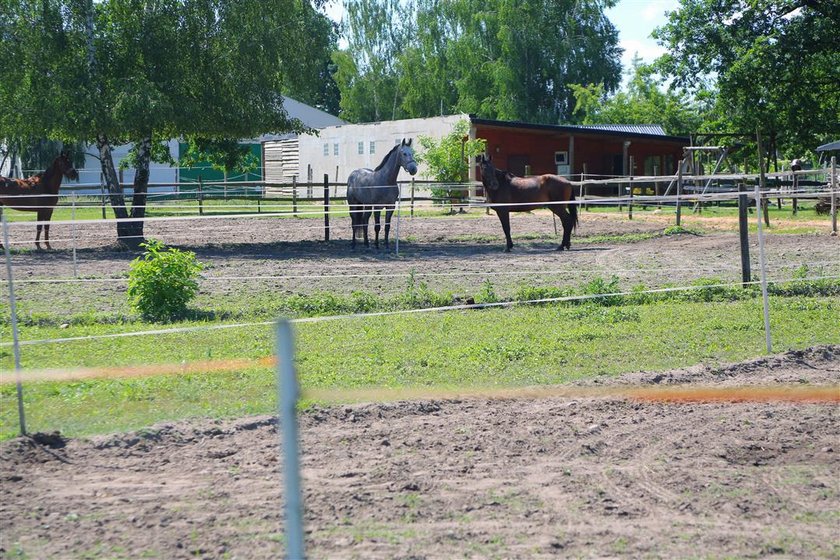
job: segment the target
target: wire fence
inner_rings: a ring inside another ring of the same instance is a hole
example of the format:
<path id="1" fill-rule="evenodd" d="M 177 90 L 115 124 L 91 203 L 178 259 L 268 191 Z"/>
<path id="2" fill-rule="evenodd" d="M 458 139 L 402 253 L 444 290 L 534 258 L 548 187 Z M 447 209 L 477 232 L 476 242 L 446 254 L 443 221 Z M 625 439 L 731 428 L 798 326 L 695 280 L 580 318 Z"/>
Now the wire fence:
<path id="1" fill-rule="evenodd" d="M 10 226 L 21 226 L 22 222 L 8 223 L 3 216 L 7 271 L 6 283 L 9 289 L 13 336 L 12 342 L 0 341 L 0 348 L 14 348 L 17 375 L 15 381 L 19 389 L 24 381 L 56 379 L 71 380 L 121 376 L 138 377 L 181 374 L 187 372 L 228 371 L 255 365 L 271 365 L 271 356 L 254 359 L 203 360 L 186 363 L 112 368 L 71 369 L 60 372 L 21 372 L 20 353 L 22 348 L 136 337 L 157 337 L 189 333 L 207 333 L 215 331 L 270 327 L 275 321 L 255 321 L 118 332 L 106 334 L 29 339 L 21 340 L 17 331 L 8 232 Z M 813 275 L 803 278 L 768 279 L 764 254 L 760 215 L 758 217 L 758 235 L 761 249 L 761 279 L 698 285 L 687 285 L 553 297 L 535 298 L 479 303 L 460 303 L 452 305 L 298 318 L 291 320 L 291 324 L 319 323 L 329 321 L 349 321 L 391 316 L 403 316 L 531 305 L 543 305 L 577 302 L 607 298 L 685 292 L 697 290 L 761 285 L 763 294 L 767 351 L 772 350 L 767 299 L 767 284 L 784 282 L 836 280 L 838 275 Z M 539 275 L 570 274 L 566 269 L 535 270 L 444 272 L 393 272 L 361 274 L 231 275 L 214 277 L 208 274 L 203 280 L 213 282 L 245 282 L 259 280 L 318 279 L 328 278 L 365 279 L 405 278 L 414 275 L 430 277 L 463 276 Z M 783 194 L 780 189 L 761 189 L 757 186 L 754 193 L 720 192 L 650 196 L 623 196 L 549 203 L 569 205 L 599 204 L 614 205 L 670 204 L 677 207 L 684 202 L 732 202 L 752 198 L 757 208 L 766 200 Z M 154 216 L 143 220 L 150 223 L 186 222 L 194 234 L 196 225 L 218 231 L 215 221 L 222 220 L 254 219 L 254 214 L 237 213 L 224 215 Z M 28 278 L 21 281 L 28 284 L 125 282 L 123 277 L 105 278 Z M 832 176 L 831 182 L 817 191 L 787 191 L 784 195 L 798 194 L 837 198 L 836 176 Z M 56 220 L 52 224 L 85 227 L 115 223 L 114 219 L 84 219 L 80 220 Z M 292 215 L 322 217 L 332 215 L 348 215 L 346 210 L 325 209 L 299 210 Z M 489 210 L 500 206 L 515 209 L 517 204 L 495 204 L 476 200 L 468 202 L 470 207 Z M 266 212 L 260 218 L 287 217 L 287 212 Z M 840 261 L 826 260 L 807 264 L 835 266 Z M 398 225 L 404 208 L 398 201 L 395 214 Z M 611 272 L 636 273 L 637 269 L 616 269 Z M 738 271 L 737 267 L 712 267 L 716 270 Z M 12 376 L 0 375 L 0 383 L 9 383 Z M 77 240 L 74 229 L 74 236 L 60 240 L 75 244 Z M 697 273 L 698 267 L 686 267 L 685 272 Z M 587 268 L 571 271 L 576 274 L 587 273 Z M 308 226 L 314 232 L 322 229 L 320 225 Z M 792 267 L 778 266 L 776 270 L 785 270 Z M 612 178 L 601 184 L 611 184 Z M 667 269 L 672 273 L 679 267 Z M 21 428 L 25 425 L 21 415 Z"/>

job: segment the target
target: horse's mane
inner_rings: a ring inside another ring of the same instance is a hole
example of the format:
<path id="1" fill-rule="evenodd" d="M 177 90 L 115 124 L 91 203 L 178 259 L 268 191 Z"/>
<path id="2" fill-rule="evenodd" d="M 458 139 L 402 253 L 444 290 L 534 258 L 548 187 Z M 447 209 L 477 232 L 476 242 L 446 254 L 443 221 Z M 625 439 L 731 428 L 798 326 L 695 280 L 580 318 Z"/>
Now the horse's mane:
<path id="1" fill-rule="evenodd" d="M 386 163 L 394 152 L 396 150 L 402 145 L 400 144 L 396 144 L 388 153 L 383 159 L 381 163 L 374 169 L 374 171 L 378 171 L 383 168 Z"/>
<path id="2" fill-rule="evenodd" d="M 494 167 L 494 172 L 498 181 L 503 181 L 507 184 L 509 184 L 511 178 L 515 176 L 508 171 L 502 169 L 498 169 Z"/>

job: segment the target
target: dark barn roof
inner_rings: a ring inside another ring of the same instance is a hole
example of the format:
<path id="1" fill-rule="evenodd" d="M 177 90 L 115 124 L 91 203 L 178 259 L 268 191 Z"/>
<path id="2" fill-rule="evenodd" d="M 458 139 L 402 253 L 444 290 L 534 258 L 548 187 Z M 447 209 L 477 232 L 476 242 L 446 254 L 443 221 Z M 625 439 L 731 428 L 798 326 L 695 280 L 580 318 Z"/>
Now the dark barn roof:
<path id="1" fill-rule="evenodd" d="M 540 124 L 512 121 L 503 121 L 479 118 L 470 114 L 470 119 L 473 124 L 497 127 L 536 130 L 569 134 L 586 134 L 608 136 L 618 136 L 633 138 L 678 142 L 684 145 L 690 145 L 690 138 L 665 134 L 660 125 L 554 125 Z"/>

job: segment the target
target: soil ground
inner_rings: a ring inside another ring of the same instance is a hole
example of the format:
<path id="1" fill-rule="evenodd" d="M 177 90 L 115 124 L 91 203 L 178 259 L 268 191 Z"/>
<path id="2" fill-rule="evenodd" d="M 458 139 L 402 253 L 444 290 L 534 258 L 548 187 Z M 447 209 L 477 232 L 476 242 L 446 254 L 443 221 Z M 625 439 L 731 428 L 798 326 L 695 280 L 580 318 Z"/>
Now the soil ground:
<path id="1" fill-rule="evenodd" d="M 312 558 L 601 558 L 840 557 L 840 428 L 838 404 L 743 403 L 693 404 L 641 403 L 614 398 L 416 401 L 316 408 L 300 414 L 307 550 Z M 272 417 L 255 417 L 229 421 L 199 420 L 154 426 L 141 432 L 70 440 L 52 434 L 0 443 L 0 558 L 278 558 L 284 553 L 278 434 Z M 474 294 L 486 278 L 502 293 L 520 284 L 580 285 L 590 277 L 618 275 L 623 286 L 685 284 L 704 276 L 740 281 L 738 238 L 729 221 L 702 220 L 703 234 L 631 238 L 635 234 L 661 233 L 674 219 L 666 210 L 629 221 L 616 215 L 583 212 L 569 252 L 557 253 L 551 216 L 543 211 L 513 217 L 514 252 L 503 254 L 503 237 L 496 217 L 473 210 L 469 216 L 406 219 L 401 225 L 400 254 L 349 247 L 349 218 L 339 220 L 330 242 L 324 242 L 320 220 L 223 218 L 202 222 L 148 222 L 146 234 L 194 252 L 207 266 L 200 296 L 211 299 L 258 289 L 284 293 L 369 291 L 382 294 L 403 291 L 409 271 L 434 289 Z M 68 226 L 54 225 L 54 250 L 15 253 L 13 263 L 22 305 L 32 310 L 42 300 L 52 314 L 124 306 L 125 283 L 35 284 L 24 280 L 74 276 Z M 817 348 L 723 368 L 628 374 L 605 384 L 832 384 L 840 383 L 840 347 Z M 786 279 L 804 263 L 812 274 L 840 275 L 840 238 L 819 234 L 779 234 L 766 237 L 770 278 Z M 122 278 L 136 253 L 115 250 L 113 225 L 77 228 L 79 277 Z M 756 238 L 750 237 L 754 275 L 758 272 Z"/>
<path id="2" fill-rule="evenodd" d="M 840 421 L 838 404 L 746 403 L 686 404 L 646 403 L 608 398 L 522 398 L 400 402 L 316 408 L 300 413 L 302 461 L 307 552 L 311 558 L 719 558 L 724 557 L 837 558 L 840 553 Z M 253 417 L 230 421 L 201 420 L 158 425 L 141 432 L 71 440 L 45 434 L 0 443 L 0 556 L 4 558 L 279 558 L 284 552 L 279 436 L 273 417 Z M 771 385 L 776 384 L 834 385 L 840 382 L 840 347 L 831 345 L 713 369 L 700 366 L 672 372 L 637 372 L 599 384 Z"/>
<path id="3" fill-rule="evenodd" d="M 703 231 L 701 235 L 659 235 L 674 222 L 673 210 L 639 214 L 631 221 L 615 213 L 581 212 L 580 224 L 572 237 L 572 251 L 558 252 L 551 214 L 546 211 L 511 216 L 515 247 L 511 253 L 503 253 L 504 239 L 497 217 L 474 208 L 467 215 L 420 217 L 401 221 L 399 257 L 391 251 L 350 247 L 349 217 L 332 219 L 331 241 L 325 242 L 321 219 L 215 218 L 204 221 L 163 221 L 146 223 L 146 235 L 194 252 L 206 266 L 199 299 L 210 299 L 248 291 L 269 290 L 277 295 L 319 292 L 348 293 L 359 289 L 384 296 L 404 291 L 410 272 L 432 289 L 462 295 L 474 294 L 489 279 L 501 296 L 521 285 L 580 286 L 594 277 L 617 276 L 623 289 L 640 283 L 652 288 L 665 284 L 686 285 L 699 278 L 718 278 L 731 283 L 741 281 L 739 242 L 734 219 L 687 217 L 686 223 Z M 32 284 L 26 280 L 74 277 L 73 258 L 66 225 L 53 226 L 53 251 L 25 251 L 12 257 L 19 298 L 27 309 L 47 301 L 51 312 L 76 312 L 81 305 L 103 311 L 124 304 L 125 281 L 74 284 L 71 290 L 66 285 Z M 840 275 L 840 237 L 827 236 L 830 225 L 826 222 L 774 222 L 774 227 L 814 227 L 825 233 L 767 235 L 766 246 L 769 279 L 788 280 L 796 269 L 806 264 L 809 276 Z M 124 278 L 136 252 L 114 249 L 114 224 L 79 225 L 76 234 L 78 277 L 87 279 Z M 754 234 L 749 237 L 753 277 L 759 276 L 758 240 Z M 32 224 L 17 225 L 13 233 L 26 239 Z M 50 290 L 60 297 L 44 296 Z"/>

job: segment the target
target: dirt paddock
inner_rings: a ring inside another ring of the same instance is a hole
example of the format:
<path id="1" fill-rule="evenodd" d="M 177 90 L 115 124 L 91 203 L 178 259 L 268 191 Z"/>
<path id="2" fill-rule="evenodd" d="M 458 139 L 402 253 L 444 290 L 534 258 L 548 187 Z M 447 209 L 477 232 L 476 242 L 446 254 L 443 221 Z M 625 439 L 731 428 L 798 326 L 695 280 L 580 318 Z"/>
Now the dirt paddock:
<path id="1" fill-rule="evenodd" d="M 838 403 L 749 403 L 683 404 L 646 403 L 610 398 L 523 398 L 399 402 L 310 409 L 301 414 L 306 542 L 311 558 L 601 558 L 840 557 L 840 428 Z M 282 501 L 278 435 L 273 417 L 257 417 L 226 421 L 199 420 L 159 425 L 139 432 L 69 440 L 54 435 L 0 442 L 0 558 L 169 558 L 258 559 L 283 555 Z M 704 234 L 616 240 L 611 237 L 660 232 L 674 221 L 666 212 L 633 221 L 584 211 L 570 252 L 556 253 L 550 214 L 517 215 L 512 221 L 515 250 L 503 254 L 503 236 L 495 215 L 411 220 L 401 224 L 401 256 L 370 250 L 349 251 L 349 220 L 340 223 L 327 244 L 317 220 L 219 219 L 209 222 L 148 222 L 146 234 L 194 252 L 207 266 L 205 277 L 283 276 L 263 283 L 261 288 L 286 293 L 365 290 L 383 294 L 404 289 L 406 274 L 415 270 L 432 288 L 473 291 L 488 277 L 502 291 L 523 282 L 577 285 L 589 276 L 619 275 L 623 286 L 689 282 L 703 276 L 740 280 L 737 234 L 706 221 Z M 701 366 L 679 371 L 633 373 L 602 384 L 836 385 L 840 380 L 840 348 L 834 345 L 713 369 Z M 65 286 L 22 282 L 28 279 L 74 276 L 69 242 L 58 240 L 53 251 L 23 251 L 12 258 L 22 306 L 33 311 L 44 300 L 53 314 L 121 309 L 125 285 L 119 282 Z M 804 263 L 812 273 L 840 274 L 840 238 L 809 234 L 768 235 L 767 248 L 771 278 L 785 279 Z M 78 276 L 91 279 L 120 277 L 136 254 L 112 249 L 113 224 L 78 228 Z M 231 279 L 202 282 L 202 297 L 217 298 L 244 288 Z M 67 238 L 68 226 L 53 226 L 53 239 Z M 25 238 L 34 226 L 22 225 L 12 233 Z M 757 271 L 757 247 L 752 236 L 752 260 Z"/>
<path id="2" fill-rule="evenodd" d="M 572 237 L 572 251 L 558 252 L 551 214 L 545 210 L 511 216 L 514 250 L 504 254 L 504 237 L 497 217 L 474 208 L 466 215 L 405 218 L 400 227 L 400 252 L 360 248 L 351 251 L 349 218 L 332 218 L 331 240 L 325 243 L 322 219 L 232 218 L 218 217 L 200 221 L 153 221 L 146 224 L 145 235 L 193 252 L 207 265 L 201 291 L 208 298 L 263 288 L 286 294 L 318 291 L 340 293 L 363 290 L 385 295 L 405 290 L 406 276 L 413 272 L 433 289 L 473 294 L 486 278 L 502 291 L 523 284 L 580 285 L 595 276 L 618 276 L 625 288 L 641 283 L 652 288 L 666 283 L 685 285 L 701 277 L 737 282 L 742 278 L 736 218 L 702 218 L 688 213 L 684 223 L 703 232 L 699 235 L 660 235 L 674 223 L 673 209 L 646 213 L 628 221 L 625 215 L 581 211 L 580 224 Z M 840 275 L 840 237 L 828 237 L 829 222 L 775 221 L 774 227 L 815 227 L 826 233 L 768 235 L 765 243 L 770 279 L 787 280 L 798 266 L 806 265 L 810 275 Z M 113 223 L 78 225 L 76 236 L 78 276 L 86 279 L 124 277 L 136 252 L 115 250 Z M 27 285 L 24 280 L 74 276 L 69 225 L 54 225 L 54 251 L 27 251 L 13 256 L 14 276 L 22 282 L 19 291 L 25 306 L 50 287 Z M 109 293 L 123 299 L 124 283 L 116 283 L 53 288 L 64 295 L 68 312 L 77 309 L 81 300 L 105 310 Z M 34 235 L 34 225 L 17 222 L 11 236 L 22 243 Z M 751 234 L 750 247 L 753 275 L 758 275 L 758 240 Z M 63 304 L 50 298 L 52 312 Z"/>
<path id="3" fill-rule="evenodd" d="M 766 557 L 837 558 L 840 553 L 840 429 L 838 403 L 645 403 L 607 398 L 546 398 L 540 399 L 418 401 L 315 408 L 300 414 L 307 553 L 313 558 L 675 558 Z M 282 501 L 278 434 L 272 417 L 254 417 L 228 421 L 200 420 L 158 425 L 140 432 L 70 440 L 55 436 L 9 440 L 1 444 L 0 556 L 7 558 L 279 558 L 283 552 Z M 792 384 L 836 387 L 840 379 L 840 346 L 825 346 L 713 369 L 701 366 L 670 372 L 635 373 L 604 382 L 609 386 L 677 384 L 727 386 Z"/>

